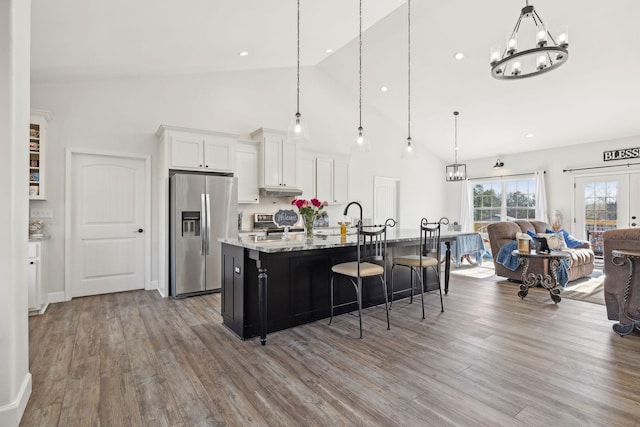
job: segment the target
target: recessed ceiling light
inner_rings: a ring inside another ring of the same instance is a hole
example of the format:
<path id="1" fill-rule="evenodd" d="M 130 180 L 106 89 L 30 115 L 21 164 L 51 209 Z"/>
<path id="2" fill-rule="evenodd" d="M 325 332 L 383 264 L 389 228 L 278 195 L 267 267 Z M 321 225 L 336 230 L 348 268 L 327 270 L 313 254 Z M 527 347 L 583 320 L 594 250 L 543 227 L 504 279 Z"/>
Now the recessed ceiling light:
<path id="1" fill-rule="evenodd" d="M 379 89 L 383 92 L 387 92 L 388 90 L 389 89 L 385 86 L 383 86 Z"/>
<path id="2" fill-rule="evenodd" d="M 249 55 L 248 54 L 248 52 L 246 51 L 242 51 L 237 54 L 242 57 Z"/>
<path id="3" fill-rule="evenodd" d="M 462 60 L 464 58 L 464 54 L 461 52 L 459 52 L 454 55 L 455 59 L 460 60 Z"/>
<path id="4" fill-rule="evenodd" d="M 531 133 L 528 133 L 524 136 L 527 138 L 532 138 L 535 136 Z"/>
<path id="5" fill-rule="evenodd" d="M 332 53 L 333 51 L 333 50 L 329 48 L 325 50 L 325 53 L 329 54 L 327 53 Z"/>

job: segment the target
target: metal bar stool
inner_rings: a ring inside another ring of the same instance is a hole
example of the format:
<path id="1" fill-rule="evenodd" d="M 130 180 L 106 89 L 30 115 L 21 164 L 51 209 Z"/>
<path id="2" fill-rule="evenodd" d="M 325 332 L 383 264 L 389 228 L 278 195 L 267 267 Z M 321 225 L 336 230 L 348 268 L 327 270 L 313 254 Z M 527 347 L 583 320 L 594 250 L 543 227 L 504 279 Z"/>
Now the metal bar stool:
<path id="1" fill-rule="evenodd" d="M 357 261 L 342 263 L 332 266 L 331 285 L 331 314 L 329 324 L 332 322 L 334 309 L 340 307 L 357 303 L 359 320 L 360 338 L 362 338 L 362 286 L 364 278 L 377 276 L 380 280 L 383 290 L 387 322 L 387 330 L 390 329 L 388 300 L 386 280 L 386 254 L 387 246 L 386 237 L 387 227 L 395 225 L 395 220 L 387 220 L 384 225 L 363 226 L 360 221 L 357 226 L 358 243 L 357 248 Z M 356 294 L 356 300 L 334 305 L 334 280 L 336 275 L 342 275 L 348 277 L 350 282 L 353 286 Z"/>
<path id="2" fill-rule="evenodd" d="M 405 267 L 410 269 L 410 303 L 413 302 L 414 289 L 420 291 L 422 306 L 422 318 L 425 319 L 424 300 L 425 287 L 424 282 L 428 268 L 431 268 L 435 272 L 437 279 L 441 305 L 441 312 L 444 312 L 443 301 L 440 279 L 440 270 L 441 246 L 440 235 L 441 225 L 445 225 L 449 223 L 448 219 L 443 217 L 439 221 L 430 223 L 426 218 L 422 218 L 420 225 L 420 244 L 418 254 L 394 257 L 392 262 L 391 275 L 391 304 L 393 304 L 393 296 L 397 293 L 406 292 L 406 289 L 394 291 L 394 271 L 397 266 Z M 419 288 L 414 283 L 414 274 L 418 278 Z"/>

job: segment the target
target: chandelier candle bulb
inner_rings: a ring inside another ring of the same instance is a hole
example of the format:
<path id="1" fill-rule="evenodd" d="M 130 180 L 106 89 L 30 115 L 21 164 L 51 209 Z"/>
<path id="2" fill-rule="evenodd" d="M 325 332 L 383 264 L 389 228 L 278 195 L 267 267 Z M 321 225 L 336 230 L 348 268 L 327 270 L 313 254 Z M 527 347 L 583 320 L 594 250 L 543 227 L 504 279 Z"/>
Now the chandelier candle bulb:
<path id="1" fill-rule="evenodd" d="M 490 56 L 491 64 L 493 64 L 497 63 L 500 59 L 500 46 L 495 46 L 490 49 Z"/>
<path id="2" fill-rule="evenodd" d="M 508 49 L 507 53 L 510 55 L 514 54 L 516 52 L 517 48 L 517 40 L 514 38 L 510 38 L 509 37 L 507 47 L 508 45 Z"/>
<path id="3" fill-rule="evenodd" d="M 542 28 L 543 29 L 538 30 L 536 35 L 538 48 L 539 47 L 544 47 L 547 43 L 547 33 L 546 29 Z"/>
<path id="4" fill-rule="evenodd" d="M 564 48 L 568 47 L 569 43 L 568 38 L 568 26 L 564 25 L 559 28 L 558 34 L 558 43 L 560 46 Z"/>
<path id="5" fill-rule="evenodd" d="M 544 68 L 546 65 L 546 57 L 543 55 L 542 55 L 537 58 L 537 68 L 540 69 Z"/>
<path id="6" fill-rule="evenodd" d="M 512 65 L 512 74 L 515 75 L 519 75 L 521 71 L 521 63 L 519 62 L 514 62 Z"/>

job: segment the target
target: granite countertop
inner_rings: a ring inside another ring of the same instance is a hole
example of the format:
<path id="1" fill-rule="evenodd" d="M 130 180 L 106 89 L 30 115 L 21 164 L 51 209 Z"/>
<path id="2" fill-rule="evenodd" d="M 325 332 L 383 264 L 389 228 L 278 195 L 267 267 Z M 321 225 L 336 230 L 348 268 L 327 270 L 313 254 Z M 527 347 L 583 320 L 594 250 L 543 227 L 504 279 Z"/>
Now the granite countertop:
<path id="1" fill-rule="evenodd" d="M 288 235 L 288 239 L 283 239 L 281 235 L 268 236 L 267 240 L 258 240 L 253 237 L 245 237 L 227 238 L 219 239 L 220 242 L 258 251 L 262 252 L 271 253 L 312 250 L 340 247 L 356 246 L 357 236 L 352 234 L 343 239 L 339 235 L 315 236 L 311 239 L 307 239 L 304 235 L 298 234 Z M 395 243 L 405 241 L 414 241 L 419 239 L 419 230 L 396 230 L 392 229 L 387 232 L 387 243 Z"/>

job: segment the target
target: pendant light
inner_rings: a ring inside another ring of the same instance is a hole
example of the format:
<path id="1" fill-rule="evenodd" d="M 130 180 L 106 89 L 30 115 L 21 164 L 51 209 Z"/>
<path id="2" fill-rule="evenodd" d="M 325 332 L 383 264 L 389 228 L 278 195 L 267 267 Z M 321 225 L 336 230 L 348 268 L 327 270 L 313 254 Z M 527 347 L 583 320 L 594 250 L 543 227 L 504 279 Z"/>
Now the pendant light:
<path id="1" fill-rule="evenodd" d="M 359 5 L 359 126 L 353 139 L 352 146 L 352 151 L 370 151 L 370 141 L 362 126 L 362 0 L 360 0 Z"/>
<path id="2" fill-rule="evenodd" d="M 461 181 L 466 179 L 466 164 L 458 164 L 458 160 L 457 156 L 458 152 L 457 135 L 457 120 L 459 113 L 458 111 L 454 111 L 454 139 L 455 143 L 454 156 L 454 164 L 448 165 L 446 167 L 446 175 L 445 177 L 446 181 Z"/>
<path id="3" fill-rule="evenodd" d="M 407 15 L 408 19 L 408 27 L 407 25 L 408 33 L 408 85 L 408 115 L 407 138 L 402 147 L 401 158 L 406 160 L 413 159 L 417 159 L 419 154 L 416 149 L 417 147 L 411 136 L 411 0 L 407 0 L 407 5 L 408 11 Z"/>
<path id="4" fill-rule="evenodd" d="M 308 129 L 300 113 L 300 0 L 297 0 L 297 104 L 296 113 L 294 117 L 291 121 L 288 127 L 287 136 L 288 140 L 296 143 L 305 142 L 309 142 L 309 138 Z"/>

